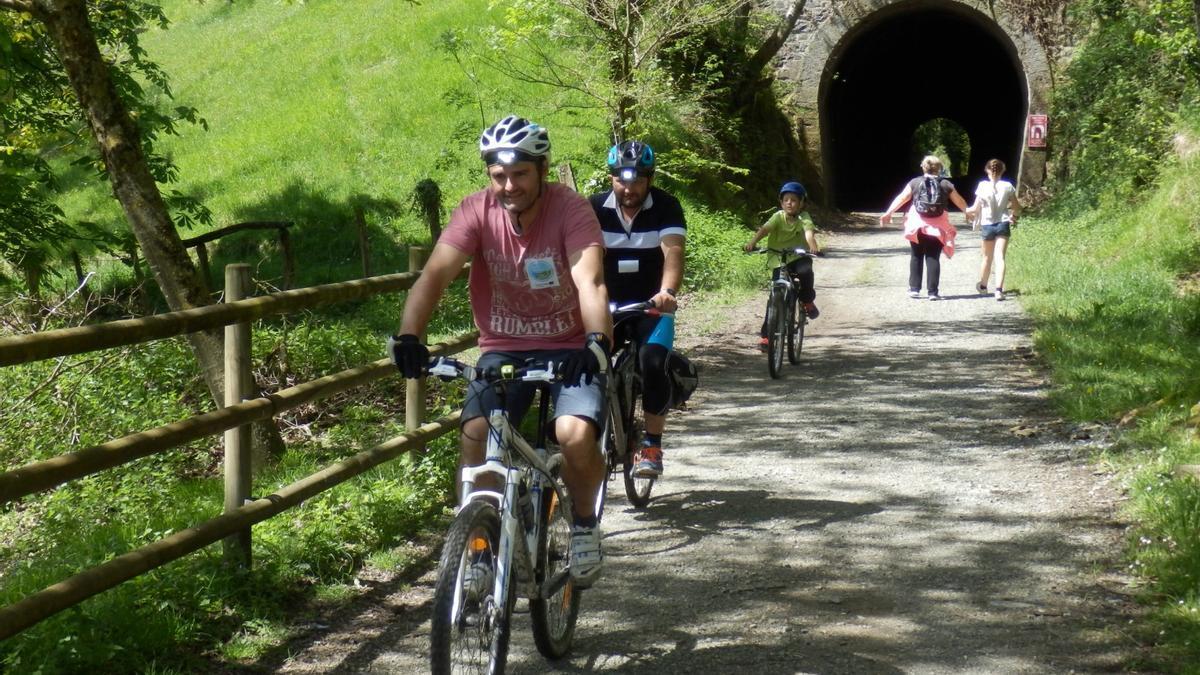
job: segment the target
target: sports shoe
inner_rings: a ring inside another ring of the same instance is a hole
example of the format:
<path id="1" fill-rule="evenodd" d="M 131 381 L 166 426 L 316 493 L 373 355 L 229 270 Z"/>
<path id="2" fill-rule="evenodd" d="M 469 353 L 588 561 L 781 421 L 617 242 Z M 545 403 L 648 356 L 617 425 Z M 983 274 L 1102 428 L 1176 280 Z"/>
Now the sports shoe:
<path id="1" fill-rule="evenodd" d="M 633 472 L 637 477 L 648 478 L 654 478 L 660 476 L 663 472 L 662 450 L 660 446 L 643 446 L 638 454 L 638 461 Z"/>
<path id="2" fill-rule="evenodd" d="M 820 314 L 819 309 L 811 302 L 802 303 L 803 311 L 808 319 L 816 319 Z"/>
<path id="3" fill-rule="evenodd" d="M 908 297 L 915 299 L 919 298 L 920 294 L 918 289 L 908 289 Z"/>
<path id="4" fill-rule="evenodd" d="M 986 295 L 988 291 L 987 289 L 987 285 L 982 283 L 976 283 L 976 290 L 981 294 Z"/>
<path id="5" fill-rule="evenodd" d="M 769 345 L 768 338 L 765 336 L 761 336 L 758 346 L 760 351 L 767 352 Z"/>
<path id="6" fill-rule="evenodd" d="M 935 293 L 930 293 L 927 298 L 931 301 L 940 301 L 941 299 L 939 294 Z"/>
<path id="7" fill-rule="evenodd" d="M 997 288 L 995 291 L 994 296 L 997 301 L 1001 301 L 1005 300 L 1005 291 L 1001 288 Z"/>
<path id="8" fill-rule="evenodd" d="M 598 579 L 603 565 L 602 536 L 599 525 L 591 528 L 573 525 L 571 532 L 571 540 L 569 556 L 569 568 L 570 574 L 575 583 L 576 588 L 585 589 L 589 587 Z"/>

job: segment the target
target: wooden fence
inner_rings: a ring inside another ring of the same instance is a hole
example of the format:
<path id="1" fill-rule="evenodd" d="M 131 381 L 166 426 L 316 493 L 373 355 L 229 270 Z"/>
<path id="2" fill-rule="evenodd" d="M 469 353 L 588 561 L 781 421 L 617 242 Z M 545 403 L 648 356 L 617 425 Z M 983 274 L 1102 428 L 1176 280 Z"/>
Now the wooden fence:
<path id="1" fill-rule="evenodd" d="M 198 266 L 207 289 L 211 292 L 214 287 L 214 282 L 206 245 L 236 232 L 254 229 L 277 229 L 283 265 L 282 289 L 286 290 L 290 289 L 294 280 L 295 261 L 288 228 L 292 227 L 293 223 L 289 221 L 250 221 L 223 227 L 183 241 L 184 248 L 196 248 Z M 368 272 L 363 276 L 369 276 Z"/>
<path id="2" fill-rule="evenodd" d="M 410 288 L 420 272 L 414 271 L 281 292 L 254 298 L 241 299 L 249 280 L 248 265 L 231 265 L 226 268 L 226 301 L 221 304 L 141 318 L 0 339 L 0 367 L 145 342 L 225 326 L 225 406 L 215 411 L 135 433 L 97 445 L 0 473 L 0 505 L 207 436 L 225 433 L 225 513 L 84 571 L 0 609 L 0 640 L 8 638 L 54 614 L 139 575 L 221 540 L 228 558 L 243 565 L 250 562 L 251 526 L 406 452 L 423 449 L 430 440 L 458 428 L 459 410 L 425 424 L 423 380 L 407 381 L 406 433 L 320 470 L 264 497 L 250 500 L 249 424 L 298 406 L 397 373 L 386 358 L 246 401 L 250 376 L 250 327 L 252 320 Z M 430 347 L 431 354 L 452 354 L 475 345 L 478 335 L 473 332 Z M 422 269 L 426 250 L 410 249 L 410 270 Z"/>

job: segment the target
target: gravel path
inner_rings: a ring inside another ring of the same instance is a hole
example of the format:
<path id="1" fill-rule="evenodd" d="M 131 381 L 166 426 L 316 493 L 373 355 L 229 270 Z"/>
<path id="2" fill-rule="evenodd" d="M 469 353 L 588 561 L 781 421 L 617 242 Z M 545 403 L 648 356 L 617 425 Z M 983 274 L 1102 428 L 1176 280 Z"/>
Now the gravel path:
<path id="1" fill-rule="evenodd" d="M 680 327 L 715 326 L 707 335 L 680 335 L 701 368 L 702 383 L 687 412 L 669 421 L 665 477 L 646 511 L 631 510 L 615 482 L 606 519 L 606 570 L 601 584 L 585 594 L 573 655 L 562 663 L 548 664 L 533 648 L 527 613 L 517 617 L 509 672 L 734 673 L 1052 673 L 1116 671 L 1133 646 L 1120 632 L 1132 612 L 1124 578 L 1116 571 L 1123 527 L 1113 519 L 1116 489 L 1086 463 L 1088 431 L 1057 424 L 1046 400 L 1045 384 L 1031 358 L 1028 322 L 1017 301 L 999 302 L 972 292 L 980 245 L 974 232 L 964 231 L 954 260 L 943 262 L 942 303 L 906 298 L 907 247 L 896 230 L 846 227 L 828 238 L 829 255 L 815 264 L 821 317 L 810 324 L 801 363 L 772 381 L 756 345 L 763 295 L 756 295 L 735 308 L 682 310 Z M 425 672 L 431 573 L 409 586 L 382 582 L 357 607 L 319 626 L 272 672 Z"/>

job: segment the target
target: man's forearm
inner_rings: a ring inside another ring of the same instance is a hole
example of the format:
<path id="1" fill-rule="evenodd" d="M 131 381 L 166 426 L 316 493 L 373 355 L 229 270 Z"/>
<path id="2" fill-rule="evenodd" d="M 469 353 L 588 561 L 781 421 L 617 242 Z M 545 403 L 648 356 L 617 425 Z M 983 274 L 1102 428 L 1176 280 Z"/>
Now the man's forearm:
<path id="1" fill-rule="evenodd" d="M 660 289 L 671 289 L 678 291 L 681 287 L 683 278 L 684 258 L 684 245 L 682 244 L 667 247 L 665 254 L 664 267 Z"/>

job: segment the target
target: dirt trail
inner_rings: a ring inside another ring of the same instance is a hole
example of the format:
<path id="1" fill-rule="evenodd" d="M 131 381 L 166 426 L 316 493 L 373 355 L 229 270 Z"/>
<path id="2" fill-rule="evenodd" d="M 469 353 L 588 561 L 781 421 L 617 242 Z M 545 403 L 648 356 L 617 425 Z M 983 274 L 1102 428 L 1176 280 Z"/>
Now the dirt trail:
<path id="1" fill-rule="evenodd" d="M 979 245 L 975 232 L 963 231 L 955 259 L 943 262 L 942 303 L 906 298 L 907 248 L 896 230 L 845 228 L 828 238 L 829 255 L 815 266 L 821 317 L 810 324 L 801 363 L 771 381 L 755 338 L 762 311 L 760 295 L 716 319 L 693 307 L 680 313 L 680 326 L 719 323 L 710 334 L 680 336 L 702 368 L 702 384 L 687 412 L 670 419 L 665 476 L 646 511 L 631 510 L 615 483 L 606 520 L 606 571 L 601 584 L 586 593 L 572 657 L 550 665 L 533 649 L 527 614 L 518 615 L 509 672 L 734 673 L 1054 673 L 1115 671 L 1131 646 L 1120 635 L 1131 608 L 1116 568 L 1122 527 L 1112 518 L 1117 495 L 1107 476 L 1095 475 L 1085 460 L 1086 445 L 1053 420 L 1042 378 L 1030 361 L 1029 325 L 1016 300 L 1001 302 L 973 293 Z M 383 583 L 358 608 L 317 627 L 274 672 L 425 672 L 431 573 L 409 587 Z"/>

